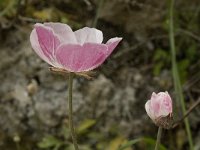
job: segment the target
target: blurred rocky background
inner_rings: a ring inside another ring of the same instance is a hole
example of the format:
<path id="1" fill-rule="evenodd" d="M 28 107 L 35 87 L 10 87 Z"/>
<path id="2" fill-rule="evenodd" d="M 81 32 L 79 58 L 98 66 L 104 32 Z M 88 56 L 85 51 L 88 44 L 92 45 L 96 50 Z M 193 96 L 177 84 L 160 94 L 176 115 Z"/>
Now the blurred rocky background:
<path id="1" fill-rule="evenodd" d="M 89 80 L 77 77 L 74 82 L 74 92 L 73 96 L 74 114 L 74 121 L 77 128 L 79 142 L 82 150 L 118 150 L 119 146 L 131 140 L 143 138 L 144 140 L 125 149 L 126 150 L 149 150 L 153 149 L 155 143 L 157 128 L 152 122 L 146 114 L 144 107 L 145 103 L 153 91 L 158 92 L 167 90 L 173 97 L 176 110 L 176 119 L 182 116 L 180 108 L 179 100 L 175 100 L 171 68 L 171 61 L 168 32 L 169 0 L 108 0 L 28 0 L 0 0 L 0 150 L 73 150 L 68 128 L 67 99 L 67 76 L 63 76 L 50 72 L 47 64 L 40 59 L 32 50 L 29 40 L 30 33 L 33 27 L 34 23 L 47 21 L 68 23 L 75 30 L 85 26 L 95 27 L 103 31 L 104 35 L 104 43 L 110 38 L 115 36 L 124 37 L 121 43 L 108 60 L 97 70 L 93 79 Z M 178 67 L 180 75 L 186 103 L 188 108 L 200 97 L 200 0 L 186 1 L 176 0 L 175 7 L 175 33 Z M 184 124 L 183 124 L 172 130 L 164 131 L 162 141 L 163 149 L 178 150 L 188 150 L 188 144 Z M 200 149 L 200 109 L 198 106 L 189 116 L 192 134 L 196 150 Z"/>

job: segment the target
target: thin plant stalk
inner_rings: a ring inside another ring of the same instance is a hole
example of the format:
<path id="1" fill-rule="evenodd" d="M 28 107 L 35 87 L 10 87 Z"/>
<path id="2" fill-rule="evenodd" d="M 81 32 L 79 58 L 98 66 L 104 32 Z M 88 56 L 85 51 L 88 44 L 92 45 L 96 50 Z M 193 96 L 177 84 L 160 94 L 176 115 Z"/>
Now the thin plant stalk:
<path id="1" fill-rule="evenodd" d="M 16 148 L 17 150 L 21 150 L 20 144 L 20 140 L 21 140 L 19 136 L 17 135 L 16 134 L 13 138 L 14 142 L 15 142 Z"/>
<path id="2" fill-rule="evenodd" d="M 100 0 L 98 6 L 96 14 L 94 20 L 92 24 L 92 27 L 96 27 L 97 25 L 98 20 L 99 18 L 100 12 L 102 8 L 104 1 L 105 0 Z"/>
<path id="3" fill-rule="evenodd" d="M 175 88 L 176 98 L 178 100 L 180 100 L 181 104 L 181 106 L 183 114 L 187 113 L 186 112 L 185 102 L 184 100 L 183 91 L 182 89 L 179 75 L 176 60 L 176 51 L 175 46 L 174 29 L 173 16 L 174 4 L 174 0 L 170 0 L 169 18 L 169 32 L 170 44 L 172 59 L 172 67 L 173 79 Z M 190 147 L 190 150 L 192 150 L 194 149 L 192 137 L 191 133 L 190 126 L 188 119 L 189 118 L 185 118 L 184 121 L 186 129 L 187 135 Z"/>
<path id="4" fill-rule="evenodd" d="M 17 142 L 16 144 L 17 150 L 21 150 L 19 143 Z"/>
<path id="5" fill-rule="evenodd" d="M 73 79 L 74 73 L 69 73 L 68 84 L 68 103 L 69 119 L 69 126 L 71 134 L 72 139 L 74 146 L 75 150 L 79 150 L 78 146 L 77 139 L 74 126 L 73 123 L 73 111 L 72 102 L 72 98 L 73 94 L 72 96 L 73 83 Z"/>
<path id="6" fill-rule="evenodd" d="M 162 132 L 162 127 L 159 127 L 158 130 L 157 134 L 157 138 L 155 148 L 155 150 L 159 150 L 160 143 Z"/>

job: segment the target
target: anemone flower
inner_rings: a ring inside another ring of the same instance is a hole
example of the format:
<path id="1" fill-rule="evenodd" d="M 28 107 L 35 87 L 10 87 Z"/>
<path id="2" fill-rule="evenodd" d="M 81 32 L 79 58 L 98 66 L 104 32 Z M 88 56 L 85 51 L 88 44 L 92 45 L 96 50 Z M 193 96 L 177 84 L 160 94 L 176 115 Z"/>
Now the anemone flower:
<path id="1" fill-rule="evenodd" d="M 172 116 L 172 101 L 170 95 L 169 96 L 168 92 L 161 92 L 157 94 L 153 92 L 151 99 L 146 102 L 145 107 L 146 111 L 149 116 L 154 122 L 156 125 L 166 127 L 171 123 L 170 120 Z"/>
<path id="2" fill-rule="evenodd" d="M 36 23 L 31 33 L 30 38 L 31 43 L 32 47 L 37 54 L 45 61 L 53 67 L 65 70 L 69 72 L 86 72 L 94 69 L 101 65 L 106 59 L 113 51 L 118 44 L 122 39 L 117 37 L 109 39 L 105 44 L 102 43 L 103 39 L 103 35 L 101 31 L 94 28 L 85 27 L 74 32 L 72 30 L 67 24 L 57 23 L 46 23 L 42 24 L 40 23 Z"/>
<path id="3" fill-rule="evenodd" d="M 157 126 L 159 126 L 158 130 L 156 143 L 155 148 L 155 150 L 158 150 L 159 148 L 162 131 L 162 128 L 168 129 L 171 128 L 173 122 L 172 113 L 173 108 L 172 107 L 172 100 L 168 92 L 160 92 L 157 94 L 153 92 L 151 97 L 150 100 L 147 101 L 145 105 L 145 108 L 148 115 L 153 121 Z"/>
<path id="4" fill-rule="evenodd" d="M 79 150 L 78 146 L 75 132 L 73 123 L 72 106 L 72 97 L 73 75 L 76 74 L 88 77 L 84 75 L 84 74 L 100 66 L 108 57 L 113 51 L 118 44 L 122 39 L 117 37 L 109 39 L 105 44 L 102 43 L 103 39 L 103 35 L 101 31 L 94 28 L 85 27 L 74 32 L 72 30 L 67 24 L 57 23 L 46 23 L 42 24 L 40 23 L 36 23 L 31 33 L 30 37 L 30 41 L 33 49 L 39 56 L 42 59 L 52 66 L 52 71 L 56 71 L 61 72 L 63 71 L 69 73 L 68 86 L 68 99 L 69 121 L 69 126 L 75 150 Z"/>

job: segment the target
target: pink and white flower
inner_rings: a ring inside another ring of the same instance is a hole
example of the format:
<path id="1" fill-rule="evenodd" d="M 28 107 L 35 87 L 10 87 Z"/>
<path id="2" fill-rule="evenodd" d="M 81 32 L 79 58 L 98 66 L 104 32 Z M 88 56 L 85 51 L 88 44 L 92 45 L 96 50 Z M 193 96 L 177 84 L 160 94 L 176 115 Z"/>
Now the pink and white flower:
<path id="1" fill-rule="evenodd" d="M 157 94 L 153 92 L 150 100 L 147 101 L 145 105 L 145 108 L 148 115 L 157 125 L 166 127 L 166 129 L 169 125 L 170 121 L 172 117 L 172 100 L 168 92 L 161 92 Z"/>
<path id="2" fill-rule="evenodd" d="M 106 44 L 102 43 L 103 39 L 103 35 L 101 31 L 94 28 L 85 27 L 74 32 L 72 30 L 67 24 L 57 23 L 46 23 L 42 24 L 40 23 L 36 23 L 32 31 L 30 36 L 30 40 L 32 47 L 37 54 L 45 61 L 53 67 L 62 69 L 66 70 L 70 72 L 84 72 L 92 70 L 100 66 L 113 51 L 118 44 L 122 39 L 117 37 L 108 40 Z"/>

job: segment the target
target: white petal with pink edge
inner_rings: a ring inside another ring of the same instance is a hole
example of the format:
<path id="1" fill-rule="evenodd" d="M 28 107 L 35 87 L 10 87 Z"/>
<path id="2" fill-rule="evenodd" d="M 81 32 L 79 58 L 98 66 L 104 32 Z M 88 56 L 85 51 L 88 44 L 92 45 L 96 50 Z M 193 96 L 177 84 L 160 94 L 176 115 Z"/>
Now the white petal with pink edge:
<path id="1" fill-rule="evenodd" d="M 48 23 L 44 23 L 44 25 L 49 27 L 53 29 L 54 33 L 58 36 L 61 42 L 61 43 L 72 44 L 77 44 L 76 36 L 75 35 L 71 28 L 71 27 L 66 24 L 60 23 L 54 23 L 50 22 Z"/>
<path id="2" fill-rule="evenodd" d="M 43 52 L 38 41 L 38 39 L 37 34 L 35 29 L 33 30 L 32 31 L 30 37 L 30 39 L 31 45 L 33 49 L 36 53 L 37 54 L 45 61 L 49 64 L 53 66 L 53 65 L 50 59 L 48 59 L 50 58 L 46 56 Z"/>

